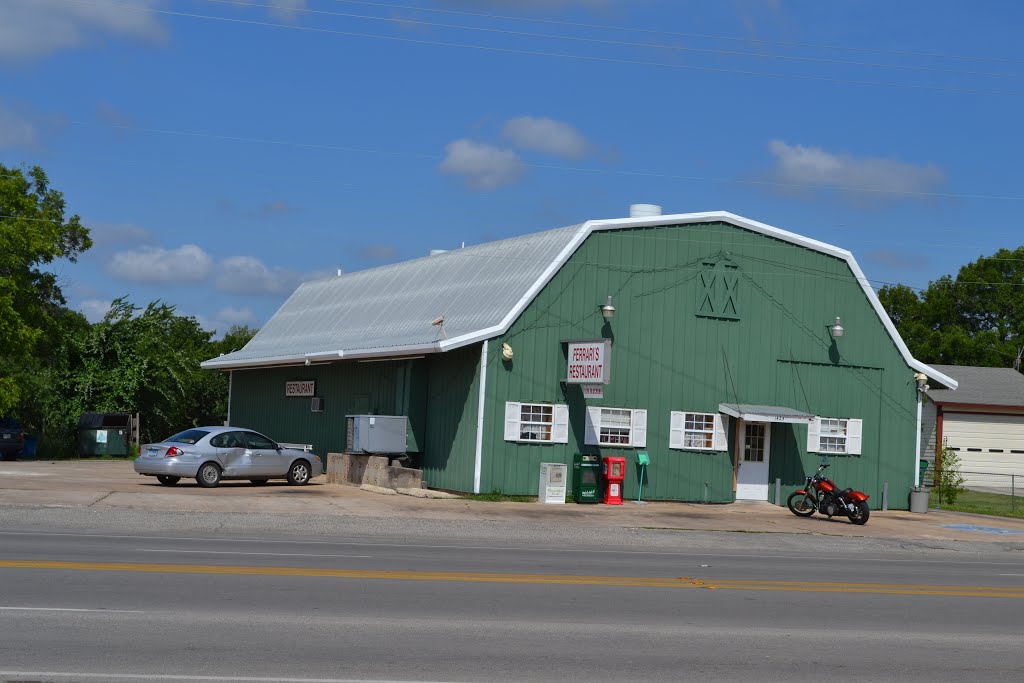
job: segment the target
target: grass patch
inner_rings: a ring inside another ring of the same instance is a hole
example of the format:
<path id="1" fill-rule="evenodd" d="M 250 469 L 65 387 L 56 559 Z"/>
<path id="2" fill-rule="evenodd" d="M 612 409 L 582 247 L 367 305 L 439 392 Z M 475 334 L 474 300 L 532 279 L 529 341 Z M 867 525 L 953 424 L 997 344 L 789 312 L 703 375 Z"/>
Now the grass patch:
<path id="1" fill-rule="evenodd" d="M 1002 494 L 966 490 L 958 496 L 954 506 L 944 502 L 938 506 L 944 510 L 1017 518 L 1024 518 L 1024 496 L 1019 495 L 1014 498 L 1008 495 Z M 934 498 L 936 492 L 932 490 L 933 502 L 937 502 Z"/>
<path id="2" fill-rule="evenodd" d="M 459 494 L 463 499 L 487 502 L 537 502 L 537 497 L 533 496 L 511 495 L 505 494 L 498 491 L 493 491 L 489 493 L 473 494 Z"/>

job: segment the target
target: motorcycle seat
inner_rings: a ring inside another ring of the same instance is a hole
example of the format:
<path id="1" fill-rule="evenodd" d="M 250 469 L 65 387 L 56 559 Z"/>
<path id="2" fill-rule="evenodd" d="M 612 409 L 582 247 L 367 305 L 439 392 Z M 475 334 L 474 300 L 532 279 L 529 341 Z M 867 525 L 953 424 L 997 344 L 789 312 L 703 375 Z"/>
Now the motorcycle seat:
<path id="1" fill-rule="evenodd" d="M 847 488 L 839 492 L 840 497 L 841 496 L 846 496 L 854 491 L 853 490 L 852 488 Z"/>

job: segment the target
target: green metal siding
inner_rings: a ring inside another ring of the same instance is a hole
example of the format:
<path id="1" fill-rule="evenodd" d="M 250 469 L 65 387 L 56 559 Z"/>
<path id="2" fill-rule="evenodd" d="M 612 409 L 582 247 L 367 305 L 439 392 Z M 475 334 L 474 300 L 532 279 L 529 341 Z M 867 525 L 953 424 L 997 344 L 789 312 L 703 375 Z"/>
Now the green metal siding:
<path id="1" fill-rule="evenodd" d="M 278 441 L 289 443 L 313 443 L 315 453 L 323 457 L 329 452 L 343 452 L 345 448 L 345 416 L 352 414 L 403 414 L 404 392 L 411 391 L 406 380 L 408 361 L 369 363 L 348 362 L 336 364 L 233 371 L 231 398 L 231 424 L 254 429 Z M 324 413 L 311 412 L 310 398 L 285 397 L 285 382 L 299 380 L 316 380 L 316 395 L 324 399 Z"/>
<path id="2" fill-rule="evenodd" d="M 478 407 L 480 344 L 427 358 L 428 387 L 425 399 L 426 413 L 426 448 L 422 459 L 423 479 L 431 488 L 471 492 L 473 488 Z"/>
<path id="3" fill-rule="evenodd" d="M 512 363 L 503 363 L 498 352 L 489 357 L 482 489 L 535 495 L 540 461 L 570 463 L 573 451 L 624 454 L 634 463 L 634 450 L 582 445 L 586 405 L 648 409 L 647 451 L 651 460 L 644 498 L 718 502 L 732 502 L 735 425 L 728 425 L 729 452 L 709 453 L 669 450 L 669 411 L 717 412 L 722 401 L 787 406 L 823 416 L 864 419 L 863 455 L 836 459 L 831 472 L 839 483 L 864 489 L 877 505 L 882 483 L 890 484 L 890 506 L 905 507 L 914 464 L 915 396 L 912 375 L 849 268 L 841 259 L 724 223 L 593 232 L 496 345 L 508 341 L 516 352 Z M 503 440 L 505 401 L 567 403 L 570 409 L 570 444 L 564 445 L 519 444 Z M 559 384 L 566 372 L 565 339 L 613 338 L 612 375 L 603 400 L 584 400 L 578 387 Z M 805 453 L 806 427 L 775 424 L 772 433 L 770 480 L 782 477 L 786 496 L 818 459 Z M 736 267 L 736 319 L 698 317 L 704 292 L 705 263 L 728 258 Z M 610 324 L 604 321 L 597 307 L 612 293 L 618 311 Z M 847 334 L 833 344 L 827 327 L 840 315 Z M 625 488 L 626 497 L 636 497 L 636 474 L 631 464 Z"/>

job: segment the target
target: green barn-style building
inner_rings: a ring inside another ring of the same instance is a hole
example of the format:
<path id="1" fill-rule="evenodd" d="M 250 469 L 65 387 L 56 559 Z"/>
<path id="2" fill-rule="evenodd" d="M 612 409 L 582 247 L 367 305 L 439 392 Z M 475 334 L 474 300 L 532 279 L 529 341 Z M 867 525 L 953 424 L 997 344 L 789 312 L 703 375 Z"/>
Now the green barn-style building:
<path id="1" fill-rule="evenodd" d="M 775 481 L 781 480 L 783 500 L 827 454 L 833 479 L 871 494 L 875 508 L 887 484 L 890 508 L 906 508 L 920 446 L 919 381 L 923 374 L 932 387 L 956 388 L 956 381 L 913 359 L 849 251 L 725 212 L 661 215 L 648 206 L 627 219 L 597 220 L 303 284 L 244 349 L 205 362 L 202 367 L 231 372 L 229 423 L 259 430 L 284 442 L 310 443 L 319 455 L 345 450 L 347 414 L 407 415 L 409 452 L 416 457 L 428 487 L 457 491 L 536 495 L 540 462 L 571 463 L 574 452 L 620 455 L 635 463 L 638 450 L 650 454 L 644 499 L 727 503 L 742 499 L 775 501 Z M 629 466 L 624 494 L 637 497 L 637 470 Z M 285 395 L 288 383 L 309 382 L 303 396 Z"/>

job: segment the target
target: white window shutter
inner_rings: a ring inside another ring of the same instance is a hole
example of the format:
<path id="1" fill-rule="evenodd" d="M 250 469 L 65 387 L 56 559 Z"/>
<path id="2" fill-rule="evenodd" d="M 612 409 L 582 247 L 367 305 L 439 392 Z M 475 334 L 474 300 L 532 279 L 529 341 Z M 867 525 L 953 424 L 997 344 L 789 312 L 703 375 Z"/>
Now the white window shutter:
<path id="1" fill-rule="evenodd" d="M 670 414 L 670 439 L 669 448 L 676 449 L 683 449 L 685 441 L 684 433 L 685 419 L 685 413 L 673 410 Z"/>
<path id="2" fill-rule="evenodd" d="M 728 450 L 728 442 L 724 424 L 723 414 L 719 413 L 714 413 L 714 434 L 713 447 L 715 451 L 724 452 Z"/>
<path id="3" fill-rule="evenodd" d="M 642 409 L 633 409 L 631 412 L 631 447 L 646 448 L 647 426 L 647 411 Z"/>
<path id="4" fill-rule="evenodd" d="M 849 419 L 847 422 L 847 441 L 846 445 L 848 454 L 855 455 L 860 455 L 862 451 L 862 426 L 863 421 L 860 419 Z"/>
<path id="5" fill-rule="evenodd" d="M 818 417 L 813 417 L 808 425 L 807 445 L 806 446 L 807 453 L 816 453 L 820 451 L 820 421 Z"/>
<path id="6" fill-rule="evenodd" d="M 517 402 L 506 402 L 504 438 L 507 441 L 518 441 L 520 438 L 521 403 Z"/>
<path id="7" fill-rule="evenodd" d="M 554 404 L 553 419 L 554 420 L 552 441 L 555 443 L 568 443 L 569 439 L 569 409 L 567 405 L 561 404 Z"/>
<path id="8" fill-rule="evenodd" d="M 600 407 L 587 407 L 585 431 L 585 445 L 599 445 Z"/>

